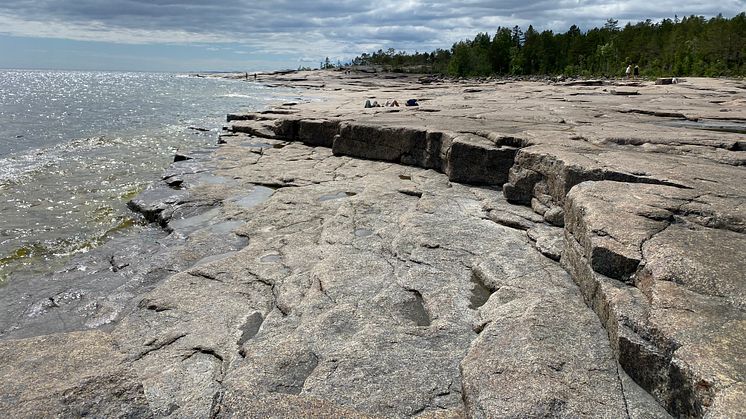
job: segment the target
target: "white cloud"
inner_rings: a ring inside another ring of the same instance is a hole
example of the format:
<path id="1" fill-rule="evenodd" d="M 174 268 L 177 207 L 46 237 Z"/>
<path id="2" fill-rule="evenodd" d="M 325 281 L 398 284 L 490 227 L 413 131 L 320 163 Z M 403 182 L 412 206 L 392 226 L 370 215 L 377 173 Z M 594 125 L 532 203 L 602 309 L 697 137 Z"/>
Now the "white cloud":
<path id="1" fill-rule="evenodd" d="M 692 14 L 710 16 L 720 13 L 732 16 L 746 9 L 744 0 L 721 0 L 717 4 L 691 0 L 627 1 L 587 0 L 468 0 L 456 1 L 434 0 L 379 0 L 373 3 L 354 0 L 275 0 L 271 1 L 225 0 L 202 1 L 198 0 L 4 0 L 0 5 L 0 33 L 15 36 L 56 38 L 129 44 L 242 44 L 241 50 L 254 53 L 294 55 L 299 57 L 322 56 L 348 57 L 366 51 L 389 48 L 425 51 L 437 48 L 448 48 L 454 42 L 484 31 L 493 33 L 498 26 L 520 26 L 524 28 L 531 24 L 538 30 L 549 29 L 564 32 L 572 23 L 584 28 L 603 25 L 607 18 L 619 19 L 620 25 L 647 19 L 657 20 Z"/>
<path id="2" fill-rule="evenodd" d="M 68 39 L 82 41 L 95 41 L 128 44 L 181 44 L 204 43 L 217 43 L 234 42 L 231 37 L 215 33 L 198 33 L 175 29 L 165 30 L 150 30 L 134 28 L 126 28 L 114 27 L 98 22 L 74 23 L 58 21 L 46 21 L 24 20 L 11 16 L 0 14 L 0 34 L 29 37 Z"/>

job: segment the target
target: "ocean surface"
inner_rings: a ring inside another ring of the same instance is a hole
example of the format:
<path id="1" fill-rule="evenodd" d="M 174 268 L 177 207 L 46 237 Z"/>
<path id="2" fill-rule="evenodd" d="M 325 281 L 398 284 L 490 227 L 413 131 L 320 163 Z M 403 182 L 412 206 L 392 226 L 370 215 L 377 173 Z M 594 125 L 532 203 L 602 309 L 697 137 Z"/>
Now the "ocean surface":
<path id="1" fill-rule="evenodd" d="M 0 70 L 0 284 L 18 275 L 41 275 L 53 272 L 71 256 L 91 250 L 117 234 L 129 234 L 145 227 L 140 219 L 126 208 L 126 202 L 160 177 L 177 150 L 184 152 L 214 146 L 228 112 L 260 110 L 278 101 L 300 100 L 293 91 L 272 89 L 250 82 L 167 73 L 94 72 Z"/>

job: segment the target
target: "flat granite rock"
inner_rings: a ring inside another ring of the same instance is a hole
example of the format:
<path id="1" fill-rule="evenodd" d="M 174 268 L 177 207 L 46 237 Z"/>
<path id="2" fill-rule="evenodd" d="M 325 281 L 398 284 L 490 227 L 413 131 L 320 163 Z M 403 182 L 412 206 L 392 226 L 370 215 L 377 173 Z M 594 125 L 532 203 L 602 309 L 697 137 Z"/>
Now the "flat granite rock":
<path id="1" fill-rule="evenodd" d="M 122 246 L 121 253 L 107 246 L 75 259 L 72 264 L 104 259 L 89 276 L 66 274 L 28 281 L 28 297 L 13 283 L 0 298 L 7 314 L 0 323 L 0 413 L 9 417 L 67 416 L 188 417 L 411 417 L 434 418 L 489 417 L 740 417 L 746 415 L 746 322 L 744 300 L 746 201 L 743 134 L 709 130 L 706 119 L 746 120 L 746 112 L 731 80 L 696 79 L 664 87 L 641 81 L 634 96 L 607 94 L 625 85 L 615 81 L 563 84 L 535 82 L 419 82 L 417 78 L 319 72 L 265 75 L 272 84 L 320 89 L 326 100 L 229 117 L 229 125 L 212 154 L 174 163 L 158 184 L 133 200 L 130 206 L 161 225 L 159 233 Z M 385 99 L 418 97 L 418 108 L 361 108 L 367 98 Z"/>
<path id="2" fill-rule="evenodd" d="M 288 159 L 302 154 L 303 145 L 270 150 L 260 163 L 236 166 L 219 173 L 246 183 L 292 171 L 295 181 L 305 186 L 280 187 L 256 206 L 229 205 L 225 209 L 231 217 L 245 220 L 237 233 L 251 238 L 245 248 L 171 276 L 140 298 L 136 308 L 111 333 L 125 365 L 132 369 L 153 414 L 203 417 L 211 414 L 233 416 L 275 408 L 289 413 L 305 407 L 326 414 L 396 417 L 423 415 L 427 417 L 491 416 L 496 406 L 487 400 L 502 400 L 514 414 L 548 413 L 625 415 L 624 400 L 612 351 L 600 325 L 565 272 L 533 248 L 524 232 L 490 221 L 485 208 L 508 207 L 498 191 L 451 183 L 446 176 L 432 171 L 305 151 L 318 159 Z M 524 382 L 519 393 L 505 393 L 503 381 L 484 375 L 484 363 L 505 362 L 510 352 L 516 359 L 508 364 L 521 366 L 503 377 L 513 383 Z M 235 203 L 235 194 L 251 188 L 217 186 L 189 191 L 197 202 L 209 197 Z M 556 385 L 545 389 L 530 372 L 542 367 L 555 374 Z M 534 338 L 544 342 L 529 351 L 515 349 Z M 550 311 L 553 324 L 535 328 Z M 527 332 L 524 338 L 513 337 L 500 331 Z M 500 272 L 513 272 L 516 283 L 502 278 Z M 567 360 L 557 357 L 556 348 L 564 346 Z M 535 271 L 535 278 L 520 274 L 527 268 Z M 321 177 L 329 180 L 317 183 L 302 180 Z M 405 194 L 401 190 L 420 190 L 421 194 Z M 520 298 L 511 287 L 528 293 Z M 540 339 L 542 331 L 555 331 Z"/>
<path id="3" fill-rule="evenodd" d="M 146 396 L 134 370 L 125 361 L 125 357 L 118 350 L 112 338 L 105 333 L 97 331 L 87 331 L 48 335 L 25 339 L 0 341 L 0 369 L 3 379 L 0 385 L 0 411 L 9 417 L 46 417 L 50 416 L 81 417 L 89 416 L 98 417 L 151 417 L 152 413 Z"/>
<path id="4" fill-rule="evenodd" d="M 367 134 L 360 139 L 347 155 L 374 158 L 365 149 L 395 138 L 387 134 L 401 127 L 428 132 L 423 138 L 392 142 L 391 149 L 402 145 L 405 150 L 425 150 L 423 159 L 383 158 L 442 171 L 452 179 L 501 186 L 508 201 L 529 206 L 542 217 L 537 220 L 487 203 L 483 208 L 491 221 L 527 231 L 538 249 L 550 258 L 561 259 L 591 308 L 595 310 L 607 330 L 615 356 L 630 375 L 674 415 L 694 415 L 734 413 L 732 400 L 743 380 L 742 355 L 734 349 L 722 348 L 703 334 L 693 333 L 689 338 L 702 354 L 722 351 L 720 364 L 733 366 L 717 386 L 704 378 L 702 367 L 719 377 L 715 364 L 699 367 L 704 358 L 684 364 L 671 354 L 681 344 L 676 333 L 651 322 L 690 318 L 686 313 L 670 312 L 671 299 L 688 299 L 686 292 L 703 293 L 703 312 L 715 310 L 698 321 L 704 329 L 716 321 L 730 341 L 740 342 L 739 332 L 725 326 L 742 311 L 742 268 L 732 261 L 743 260 L 744 204 L 743 139 L 737 135 L 676 124 L 665 118 L 692 120 L 713 116 L 712 111 L 691 95 L 698 90 L 684 85 L 674 99 L 656 96 L 656 101 L 667 104 L 652 111 L 622 103 L 624 95 L 592 96 L 595 92 L 574 92 L 570 86 L 556 86 L 542 90 L 513 90 L 498 100 L 481 89 L 470 90 L 472 102 L 483 96 L 479 111 L 450 97 L 446 88 L 432 89 L 441 109 L 431 117 L 418 116 L 416 123 L 407 113 L 386 113 L 373 110 L 359 115 L 336 111 L 334 118 L 349 127 L 364 123 Z M 457 176 L 450 168 L 460 165 L 475 173 L 489 164 L 480 159 L 502 146 L 516 147 L 516 153 L 501 164 L 499 157 L 488 157 L 491 175 Z M 570 90 L 570 96 L 585 96 L 583 100 L 561 99 L 572 106 L 542 106 L 551 116 L 541 117 L 532 111 L 538 100 L 552 100 Z M 480 149 L 476 155 L 458 151 L 459 138 L 473 138 L 464 143 Z M 638 96 L 661 95 L 660 88 L 641 84 Z M 723 85 L 696 80 L 718 94 L 731 95 Z M 654 284 L 683 284 L 685 293 Z M 305 109 L 317 119 L 325 113 L 316 109 Z M 544 227 L 542 221 L 561 228 L 554 230 Z M 667 312 L 656 311 L 662 300 Z M 745 115 L 737 112 L 731 116 L 737 120 Z M 699 240 L 699 234 L 706 234 L 706 241 Z M 619 115 L 636 115 L 634 120 Z M 304 111 L 294 117 L 304 119 Z M 679 237 L 667 239 L 675 231 Z M 516 106 L 516 100 L 528 100 Z"/>
<path id="5" fill-rule="evenodd" d="M 478 265 L 475 274 L 479 281 L 495 292 L 480 310 L 480 334 L 461 364 L 464 377 L 465 400 L 470 417 L 613 417 L 626 416 L 625 399 L 620 383 L 615 360 L 598 319 L 588 310 L 569 276 L 557 265 L 535 252 L 527 252 L 520 256 L 511 251 L 514 246 L 508 245 Z"/>

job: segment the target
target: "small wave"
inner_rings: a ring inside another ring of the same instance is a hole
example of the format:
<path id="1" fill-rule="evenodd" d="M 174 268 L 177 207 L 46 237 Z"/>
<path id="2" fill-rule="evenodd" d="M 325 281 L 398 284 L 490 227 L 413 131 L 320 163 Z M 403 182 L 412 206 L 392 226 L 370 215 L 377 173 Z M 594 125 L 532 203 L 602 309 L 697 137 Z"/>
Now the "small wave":
<path id="1" fill-rule="evenodd" d="M 0 187 L 15 183 L 21 182 L 23 178 L 27 177 L 33 173 L 55 164 L 61 159 L 58 157 L 44 157 L 42 152 L 38 154 L 29 154 L 21 156 L 0 159 Z"/>
<path id="2" fill-rule="evenodd" d="M 65 143 L 58 144 L 52 147 L 34 149 L 26 151 L 21 154 L 4 158 L 0 158 L 0 186 L 16 183 L 18 183 L 39 171 L 56 165 L 60 162 L 66 159 L 67 155 L 72 152 L 79 152 L 114 145 L 121 142 L 121 139 L 113 139 L 102 137 L 90 137 L 92 138 L 75 139 Z"/>
<path id="3" fill-rule="evenodd" d="M 253 95 L 242 94 L 236 93 L 229 93 L 227 94 L 221 95 L 218 97 L 229 98 L 238 98 L 257 99 L 261 99 Z"/>
<path id="4" fill-rule="evenodd" d="M 25 263 L 34 259 L 45 260 L 55 256 L 57 258 L 70 256 L 81 253 L 86 253 L 92 249 L 101 245 L 111 238 L 136 226 L 142 225 L 142 221 L 128 216 L 117 217 L 116 221 L 108 225 L 106 229 L 90 233 L 86 235 L 81 234 L 70 237 L 35 242 L 24 244 L 17 248 L 12 250 L 6 255 L 0 255 L 0 268 L 8 265 L 12 263 Z"/>

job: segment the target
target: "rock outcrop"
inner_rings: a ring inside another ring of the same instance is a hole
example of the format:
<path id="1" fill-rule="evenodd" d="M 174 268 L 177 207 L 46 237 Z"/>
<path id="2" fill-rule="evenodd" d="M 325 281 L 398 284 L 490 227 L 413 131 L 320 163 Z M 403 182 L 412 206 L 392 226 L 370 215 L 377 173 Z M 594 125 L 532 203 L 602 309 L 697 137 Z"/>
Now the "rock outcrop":
<path id="1" fill-rule="evenodd" d="M 549 224 L 564 228 L 564 238 L 547 227 L 532 228 L 508 215 L 499 216 L 506 225 L 524 227 L 539 250 L 548 257 L 559 259 L 581 289 L 582 295 L 606 327 L 614 354 L 623 368 L 670 412 L 679 416 L 730 415 L 740 413 L 743 404 L 744 317 L 743 240 L 744 224 L 744 171 L 732 166 L 740 166 L 740 139 L 736 136 L 715 141 L 709 138 L 629 140 L 609 139 L 544 138 L 531 133 L 504 142 L 502 135 L 482 129 L 468 132 L 404 130 L 418 135 L 403 137 L 391 134 L 402 131 L 383 122 L 376 135 L 368 120 L 355 146 L 341 145 L 343 154 L 403 163 L 439 170 L 455 181 L 501 185 L 507 201 L 529 206 Z M 327 134 L 334 150 L 351 135 L 340 132 Z M 688 153 L 705 147 L 729 151 L 716 158 L 710 153 Z M 658 111 L 645 114 L 661 117 L 679 117 L 682 113 Z M 286 140 L 304 141 L 278 130 L 272 132 Z M 340 121 L 346 132 L 354 131 L 356 122 Z M 382 141 L 386 150 L 396 150 L 389 154 L 377 152 Z M 663 145 L 643 151 L 636 148 L 649 144 Z M 470 168 L 467 176 L 452 167 Z"/>
<path id="2" fill-rule="evenodd" d="M 709 221 L 721 217 L 706 196 L 698 192 L 664 186 L 601 182 L 586 182 L 572 189 L 566 205 L 568 213 L 562 262 L 578 283 L 586 299 L 605 325 L 620 362 L 630 376 L 654 395 L 675 415 L 686 416 L 716 415 L 730 416 L 743 414 L 743 399 L 736 396 L 743 391 L 743 364 L 746 354 L 743 304 L 746 296 L 746 284 L 743 280 L 744 262 L 738 255 L 746 244 L 743 234 L 730 229 L 742 230 L 743 220 Z M 692 203 L 698 208 L 692 212 Z"/>
<path id="3" fill-rule="evenodd" d="M 209 160 L 192 159 L 174 163 L 162 182 L 135 198 L 129 206 L 163 228 L 153 259 L 128 259 L 110 253 L 107 285 L 94 292 L 84 279 L 71 280 L 81 297 L 63 305 L 54 299 L 30 317 L 22 303 L 2 325 L 0 411 L 12 416 L 247 417 L 339 416 L 344 417 L 734 417 L 745 415 L 746 335 L 744 266 L 746 197 L 741 138 L 736 133 L 709 133 L 653 124 L 654 115 L 626 112 L 625 102 L 686 85 L 640 87 L 638 96 L 600 94 L 604 85 L 442 86 L 389 81 L 405 95 L 421 91 L 419 109 L 348 109 L 339 102 L 371 96 L 367 89 L 325 103 L 229 117 L 230 126 Z M 86 319 L 101 318 L 94 302 L 102 307 L 108 294 L 109 322 L 88 327 Z M 706 115 L 704 108 L 688 103 L 662 111 Z M 41 289 L 61 296 L 66 287 L 50 281 Z M 160 264 L 166 267 L 149 282 L 141 278 Z M 73 321 L 47 322 L 56 315 Z M 722 85 L 708 86 L 725 96 Z"/>

